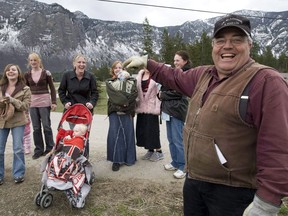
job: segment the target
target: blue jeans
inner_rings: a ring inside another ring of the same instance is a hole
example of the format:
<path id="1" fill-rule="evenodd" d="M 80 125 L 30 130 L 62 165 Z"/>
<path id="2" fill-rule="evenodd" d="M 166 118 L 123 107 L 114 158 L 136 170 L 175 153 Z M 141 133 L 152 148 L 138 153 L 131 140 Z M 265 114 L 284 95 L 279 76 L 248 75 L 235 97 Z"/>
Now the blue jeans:
<path id="1" fill-rule="evenodd" d="M 6 128 L 0 129 L 0 178 L 4 178 L 4 157 L 7 139 L 9 134 L 10 130 L 12 131 L 13 147 L 13 165 L 12 170 L 14 178 L 16 177 L 20 177 L 25 175 L 25 160 L 23 146 L 23 141 L 24 131 L 25 125 L 21 126 L 20 126 L 12 128 Z"/>
<path id="2" fill-rule="evenodd" d="M 50 115 L 51 107 L 31 107 L 30 109 L 30 113 L 33 129 L 33 136 L 35 148 L 34 151 L 35 154 L 40 154 L 40 155 L 45 151 L 44 148 L 44 143 L 42 133 L 41 122 L 43 127 L 46 146 L 46 150 L 50 151 L 53 148 L 54 144 L 53 135 L 51 127 L 51 122 Z"/>
<path id="3" fill-rule="evenodd" d="M 190 179 L 186 177 L 184 184 L 183 191 L 184 212 L 184 216 L 242 216 L 244 211 L 247 207 L 253 200 L 256 190 L 247 188 L 229 186 L 217 184 L 201 181 Z"/>
<path id="4" fill-rule="evenodd" d="M 169 145 L 170 153 L 172 160 L 171 164 L 176 168 L 183 171 L 185 164 L 184 152 L 183 137 L 183 130 L 184 122 L 176 118 L 172 117 L 170 117 L 170 121 L 166 121 L 167 134 L 168 142 L 169 140 Z"/>

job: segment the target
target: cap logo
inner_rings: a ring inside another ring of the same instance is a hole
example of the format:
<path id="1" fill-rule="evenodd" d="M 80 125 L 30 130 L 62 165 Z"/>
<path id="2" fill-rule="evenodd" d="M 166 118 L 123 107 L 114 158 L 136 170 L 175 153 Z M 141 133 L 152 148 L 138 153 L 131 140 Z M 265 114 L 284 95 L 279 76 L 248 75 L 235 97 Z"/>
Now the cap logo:
<path id="1" fill-rule="evenodd" d="M 239 25 L 240 24 L 241 25 L 243 23 L 242 20 L 237 19 L 233 18 L 231 18 L 231 19 L 223 21 L 222 24 L 222 26 L 227 25 Z"/>

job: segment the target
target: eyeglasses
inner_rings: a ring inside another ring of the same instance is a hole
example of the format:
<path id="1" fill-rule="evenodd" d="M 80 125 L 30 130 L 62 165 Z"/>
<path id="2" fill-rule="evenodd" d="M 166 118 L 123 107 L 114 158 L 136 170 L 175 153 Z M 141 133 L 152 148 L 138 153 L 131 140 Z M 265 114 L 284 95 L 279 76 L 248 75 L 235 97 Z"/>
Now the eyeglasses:
<path id="1" fill-rule="evenodd" d="M 231 39 L 217 38 L 216 38 L 212 40 L 212 44 L 217 46 L 220 47 L 225 45 L 228 40 L 229 40 L 230 44 L 234 45 L 232 46 L 237 46 L 243 44 L 245 42 L 246 38 L 247 37 L 243 37 L 239 36 L 237 37 L 232 37 Z"/>

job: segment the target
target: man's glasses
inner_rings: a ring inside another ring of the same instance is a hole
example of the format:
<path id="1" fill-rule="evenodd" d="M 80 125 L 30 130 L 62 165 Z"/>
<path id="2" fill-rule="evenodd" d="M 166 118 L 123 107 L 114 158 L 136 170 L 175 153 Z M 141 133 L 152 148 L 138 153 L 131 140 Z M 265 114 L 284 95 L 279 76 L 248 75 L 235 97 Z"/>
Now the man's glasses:
<path id="1" fill-rule="evenodd" d="M 224 46 L 228 40 L 233 46 L 237 46 L 242 44 L 246 41 L 246 37 L 240 36 L 236 36 L 238 37 L 232 37 L 231 39 L 217 38 L 216 38 L 212 40 L 212 44 L 217 46 L 220 47 Z"/>

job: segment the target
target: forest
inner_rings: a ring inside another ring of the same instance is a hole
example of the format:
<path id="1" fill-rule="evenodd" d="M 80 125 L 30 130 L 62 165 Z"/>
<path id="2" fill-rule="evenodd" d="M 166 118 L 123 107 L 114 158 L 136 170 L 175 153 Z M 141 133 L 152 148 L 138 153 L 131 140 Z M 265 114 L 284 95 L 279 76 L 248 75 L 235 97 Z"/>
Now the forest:
<path id="1" fill-rule="evenodd" d="M 195 67 L 202 65 L 209 65 L 213 64 L 211 55 L 212 49 L 212 39 L 208 36 L 206 32 L 203 32 L 201 38 L 193 43 L 185 43 L 183 39 L 179 33 L 177 33 L 173 36 L 169 35 L 167 29 L 163 29 L 161 40 L 161 50 L 157 53 L 153 48 L 155 47 L 152 39 L 153 31 L 153 27 L 149 24 L 149 20 L 146 18 L 143 22 L 143 26 L 142 43 L 143 47 L 141 47 L 143 51 L 140 55 L 148 54 L 150 58 L 163 63 L 173 65 L 173 60 L 175 52 L 179 50 L 184 50 L 188 52 L 192 63 L 192 66 Z M 257 41 L 253 41 L 253 46 L 251 52 L 251 57 L 257 62 L 272 67 L 276 69 L 282 73 L 288 73 L 288 51 L 279 54 L 276 58 L 272 51 L 272 47 L 268 47 L 264 50 L 260 50 L 260 48 Z M 97 68 L 93 66 L 88 69 L 96 76 L 98 81 L 103 81 L 111 76 L 109 72 L 110 65 L 105 65 L 100 68 Z M 53 75 L 56 82 L 61 80 L 62 73 L 56 74 Z M 125 59 L 121 60 L 124 61 Z"/>

